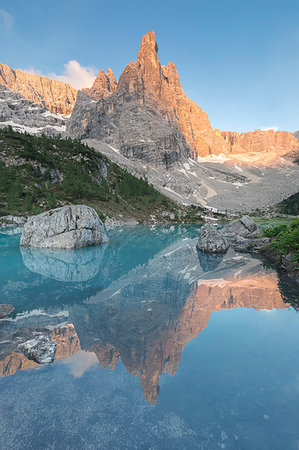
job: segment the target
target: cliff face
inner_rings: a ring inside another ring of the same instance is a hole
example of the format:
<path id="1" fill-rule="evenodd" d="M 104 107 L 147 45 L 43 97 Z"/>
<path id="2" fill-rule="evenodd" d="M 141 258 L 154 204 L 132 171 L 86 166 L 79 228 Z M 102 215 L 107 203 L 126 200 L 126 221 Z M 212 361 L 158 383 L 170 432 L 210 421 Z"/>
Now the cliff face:
<path id="1" fill-rule="evenodd" d="M 226 144 L 221 135 L 214 132 L 210 124 L 208 116 L 202 109 L 188 98 L 182 90 L 178 73 L 174 64 L 170 62 L 167 66 L 161 66 L 158 57 L 158 48 L 153 30 L 143 37 L 136 62 L 130 62 L 123 71 L 117 84 L 112 71 L 108 69 L 107 74 L 101 69 L 91 89 L 83 89 L 84 96 L 80 94 L 67 129 L 67 135 L 71 137 L 84 138 L 93 138 L 102 140 L 119 148 L 125 156 L 144 160 L 150 162 L 164 162 L 168 165 L 180 159 L 180 156 L 218 154 L 226 151 Z M 97 104 L 91 103 L 96 100 Z"/>
<path id="2" fill-rule="evenodd" d="M 18 93 L 28 100 L 47 108 L 52 112 L 64 115 L 68 115 L 72 112 L 76 99 L 77 91 L 68 84 L 61 81 L 53 80 L 46 77 L 26 73 L 20 70 L 14 70 L 4 64 L 0 64 L 0 85 L 2 85 L 14 92 Z"/>
<path id="3" fill-rule="evenodd" d="M 194 102 L 187 97 L 182 88 L 176 67 L 172 61 L 165 66 L 160 64 L 158 56 L 158 48 L 154 32 L 152 31 L 143 36 L 136 62 L 130 62 L 123 71 L 118 82 L 110 68 L 106 74 L 102 68 L 91 88 L 82 90 L 85 96 L 79 95 L 76 105 L 67 129 L 67 136 L 79 138 L 93 138 L 104 141 L 120 149 L 122 154 L 127 157 L 141 159 L 147 162 L 161 162 L 166 157 L 162 154 L 165 150 L 168 163 L 179 160 L 182 155 L 192 157 L 235 153 L 274 151 L 279 155 L 299 149 L 299 144 L 291 133 L 256 130 L 252 133 L 221 132 L 212 128 L 207 114 Z"/>
<path id="4" fill-rule="evenodd" d="M 253 132 L 246 132 L 240 134 L 236 132 L 226 131 L 221 132 L 221 136 L 223 137 L 229 148 L 229 153 L 268 152 L 274 152 L 277 156 L 285 154 L 285 153 L 299 150 L 299 146 L 298 141 L 294 135 L 286 131 L 276 131 L 270 130 L 264 131 L 260 130 L 256 130 Z"/>

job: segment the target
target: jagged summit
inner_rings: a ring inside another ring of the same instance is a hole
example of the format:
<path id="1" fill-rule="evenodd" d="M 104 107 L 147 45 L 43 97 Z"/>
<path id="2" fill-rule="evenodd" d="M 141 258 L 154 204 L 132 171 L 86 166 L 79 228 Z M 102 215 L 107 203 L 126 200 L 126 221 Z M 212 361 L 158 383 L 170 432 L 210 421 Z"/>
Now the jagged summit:
<path id="1" fill-rule="evenodd" d="M 54 113 L 65 115 L 69 115 L 72 111 L 76 100 L 77 90 L 73 88 L 67 83 L 42 76 L 34 74 L 27 73 L 20 70 L 15 70 L 4 64 L 0 64 L 0 84 L 14 92 L 19 94 L 30 101 L 36 103 Z"/>
<path id="2" fill-rule="evenodd" d="M 101 69 L 98 74 L 91 88 L 86 88 L 81 90 L 84 92 L 95 100 L 98 100 L 106 97 L 116 91 L 117 85 L 117 81 L 115 76 L 111 68 L 108 68 L 106 74 L 104 70 L 105 69 Z"/>
<path id="3" fill-rule="evenodd" d="M 93 99 L 99 101 L 109 97 L 109 103 L 118 104 L 118 111 L 125 109 L 131 104 L 130 110 L 136 111 L 136 103 L 133 108 L 132 100 L 138 104 L 138 110 L 139 120 L 130 126 L 134 129 L 128 130 L 129 134 L 135 133 L 134 146 L 142 139 L 138 130 L 138 122 L 142 121 L 144 129 L 145 122 L 150 124 L 151 134 L 148 141 L 155 141 L 155 135 L 161 127 L 149 122 L 148 115 L 145 111 L 149 109 L 156 115 L 161 115 L 160 125 L 164 123 L 165 127 L 175 129 L 176 138 L 171 140 L 175 152 L 179 153 L 203 156 L 212 153 L 218 154 L 225 152 L 226 144 L 223 138 L 213 131 L 207 114 L 195 103 L 188 98 L 182 90 L 179 76 L 174 63 L 170 62 L 165 66 L 161 66 L 158 56 L 158 47 L 153 30 L 143 36 L 136 62 L 130 62 L 123 71 L 117 84 L 114 76 L 113 83 L 107 79 L 112 75 L 101 70 L 92 88 L 83 92 Z M 117 119 L 117 124 L 113 121 L 118 128 L 118 137 L 113 140 L 112 135 L 114 131 L 105 123 L 106 135 L 100 124 L 96 125 L 89 112 L 86 118 L 83 106 L 80 97 L 68 128 L 68 135 L 79 137 L 95 137 L 121 146 L 125 144 L 127 154 L 128 148 L 132 145 L 125 136 L 119 136 L 119 131 L 122 126 L 119 121 L 121 117 Z M 164 151 L 161 147 L 161 138 L 165 141 L 165 132 L 161 136 L 157 136 L 160 150 Z M 107 113 L 105 108 L 106 119 L 116 111 L 116 105 Z M 144 117 L 141 121 L 141 108 L 143 104 L 144 112 Z M 78 123 L 78 119 L 84 124 L 83 129 Z M 166 132 L 168 136 L 173 133 Z M 168 143 L 166 149 L 170 148 Z M 180 140 L 181 144 L 177 145 Z"/>

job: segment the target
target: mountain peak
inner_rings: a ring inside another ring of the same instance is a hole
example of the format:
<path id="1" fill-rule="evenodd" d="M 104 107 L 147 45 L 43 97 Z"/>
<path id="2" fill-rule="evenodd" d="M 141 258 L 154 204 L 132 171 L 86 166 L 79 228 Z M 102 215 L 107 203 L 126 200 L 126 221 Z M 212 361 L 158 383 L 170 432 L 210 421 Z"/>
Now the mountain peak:
<path id="1" fill-rule="evenodd" d="M 106 74 L 103 68 L 101 68 L 91 88 L 82 89 L 82 91 L 91 97 L 96 100 L 107 97 L 108 96 L 115 91 L 117 87 L 117 83 L 116 78 L 111 68 L 108 68 Z"/>
<path id="2" fill-rule="evenodd" d="M 145 48 L 151 49 L 158 53 L 158 46 L 156 41 L 155 32 L 153 31 L 151 31 L 147 33 L 142 37 L 141 47 L 140 45 L 140 50 L 142 50 Z"/>

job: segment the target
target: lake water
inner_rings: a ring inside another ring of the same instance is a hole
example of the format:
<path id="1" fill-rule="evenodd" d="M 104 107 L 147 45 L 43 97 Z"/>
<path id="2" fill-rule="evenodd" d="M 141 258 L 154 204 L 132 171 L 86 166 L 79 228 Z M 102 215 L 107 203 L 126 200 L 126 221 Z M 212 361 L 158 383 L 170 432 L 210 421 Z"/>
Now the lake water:
<path id="1" fill-rule="evenodd" d="M 73 251 L 19 249 L 19 236 L 0 235 L 0 303 L 11 303 L 16 309 L 10 319 L 0 320 L 0 449 L 7 449 L 223 449 L 299 449 L 299 316 L 297 310 L 296 289 L 279 278 L 274 270 L 264 267 L 260 260 L 230 251 L 224 256 L 215 258 L 196 252 L 195 245 L 201 228 L 197 226 L 137 227 L 109 230 L 110 245 Z M 29 328 L 38 326 L 48 328 L 57 347 L 55 362 L 43 366 L 29 360 L 21 353 L 10 349 L 10 336 L 17 337 Z"/>

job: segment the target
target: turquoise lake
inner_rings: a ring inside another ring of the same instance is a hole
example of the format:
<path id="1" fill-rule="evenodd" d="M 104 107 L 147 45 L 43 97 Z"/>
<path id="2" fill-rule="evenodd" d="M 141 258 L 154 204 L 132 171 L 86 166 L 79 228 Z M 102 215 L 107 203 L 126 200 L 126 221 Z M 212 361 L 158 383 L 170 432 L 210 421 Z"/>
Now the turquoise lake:
<path id="1" fill-rule="evenodd" d="M 197 252 L 195 247 L 200 231 L 200 226 L 137 226 L 107 230 L 111 242 L 104 246 L 71 251 L 19 248 L 19 235 L 0 234 L 0 303 L 10 303 L 16 308 L 11 317 L 0 321 L 0 449 L 280 449 L 299 449 L 299 304 L 296 287 L 259 259 L 229 250 L 226 255 L 214 257 Z M 33 326 L 48 330 L 57 346 L 55 361 L 47 365 L 39 365 L 11 347 L 10 338 L 16 339 Z"/>

